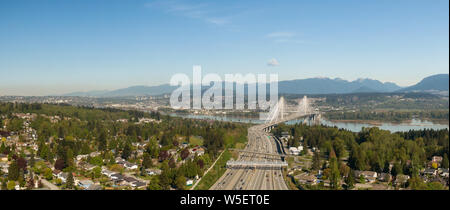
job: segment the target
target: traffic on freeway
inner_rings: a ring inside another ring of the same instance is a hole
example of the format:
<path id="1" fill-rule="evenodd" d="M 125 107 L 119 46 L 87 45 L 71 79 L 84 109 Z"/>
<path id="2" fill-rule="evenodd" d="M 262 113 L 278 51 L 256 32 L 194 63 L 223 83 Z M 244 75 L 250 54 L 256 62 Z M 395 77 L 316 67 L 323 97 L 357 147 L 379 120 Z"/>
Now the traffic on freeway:
<path id="1" fill-rule="evenodd" d="M 256 167 L 242 166 L 244 167 L 232 168 L 228 168 L 221 178 L 211 187 L 211 190 L 289 190 L 284 180 L 281 167 Z M 248 144 L 244 150 L 265 153 L 273 153 L 277 154 L 280 153 L 276 144 L 278 143 L 274 138 L 263 130 L 263 125 L 257 125 L 248 129 Z M 262 154 L 248 153 L 243 152 L 239 157 L 239 161 L 282 161 L 280 156 L 277 160 L 272 156 Z"/>

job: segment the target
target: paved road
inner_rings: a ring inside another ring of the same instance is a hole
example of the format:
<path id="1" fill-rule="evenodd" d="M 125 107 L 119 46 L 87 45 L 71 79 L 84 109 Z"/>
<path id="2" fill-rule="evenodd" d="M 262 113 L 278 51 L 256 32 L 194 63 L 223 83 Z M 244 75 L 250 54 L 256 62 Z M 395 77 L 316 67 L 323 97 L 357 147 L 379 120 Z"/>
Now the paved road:
<path id="1" fill-rule="evenodd" d="M 50 182 L 43 178 L 40 179 L 43 185 L 44 186 L 51 190 L 60 190 L 59 187 L 58 187 Z"/>
<path id="2" fill-rule="evenodd" d="M 288 188 L 283 177 L 281 168 L 250 168 L 237 168 L 227 169 L 224 175 L 209 189 L 216 190 L 287 190 Z M 257 125 L 248 129 L 248 143 L 245 150 L 269 153 L 279 153 L 276 141 L 270 134 L 263 131 L 264 125 Z M 259 161 L 270 160 L 274 161 L 274 157 L 261 154 L 251 153 L 242 153 L 239 158 L 240 161 Z"/>
<path id="3" fill-rule="evenodd" d="M 222 155 L 225 151 L 226 150 L 223 150 L 220 155 L 219 155 L 211 166 L 204 172 L 202 177 L 200 177 L 200 179 L 196 181 L 194 185 L 190 188 L 190 190 L 194 190 L 195 188 L 204 176 L 215 166 L 216 162 L 220 159 Z"/>

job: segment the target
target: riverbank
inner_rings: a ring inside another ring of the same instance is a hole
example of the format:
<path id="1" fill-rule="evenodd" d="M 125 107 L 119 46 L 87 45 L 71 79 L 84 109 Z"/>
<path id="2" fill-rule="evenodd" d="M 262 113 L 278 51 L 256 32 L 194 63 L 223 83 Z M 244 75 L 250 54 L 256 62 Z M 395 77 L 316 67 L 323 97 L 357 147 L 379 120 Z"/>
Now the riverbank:
<path id="1" fill-rule="evenodd" d="M 375 126 L 379 126 L 383 124 L 384 123 L 390 123 L 394 125 L 409 124 L 410 124 L 414 123 L 414 119 L 405 120 L 401 121 L 390 121 L 370 120 L 331 120 L 327 119 L 328 121 L 338 123 L 358 123 L 369 124 Z M 436 124 L 444 124 L 449 125 L 449 121 L 448 120 L 428 119 L 420 119 L 420 121 L 425 121 L 430 122 Z"/>

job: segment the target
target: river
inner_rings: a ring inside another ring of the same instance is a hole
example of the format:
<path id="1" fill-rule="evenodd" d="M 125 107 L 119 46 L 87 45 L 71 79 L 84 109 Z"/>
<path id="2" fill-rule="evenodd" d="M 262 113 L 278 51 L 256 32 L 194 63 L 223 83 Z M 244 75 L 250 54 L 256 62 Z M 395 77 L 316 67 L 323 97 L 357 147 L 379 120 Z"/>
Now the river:
<path id="1" fill-rule="evenodd" d="M 334 121 L 330 121 L 325 119 L 321 119 L 321 124 L 329 126 L 334 126 L 345 129 L 355 132 L 359 132 L 364 127 L 378 127 L 384 130 L 388 130 L 392 132 L 404 131 L 426 129 L 449 129 L 449 124 L 439 123 L 435 123 L 430 121 L 417 119 L 413 119 L 409 122 L 396 123 L 390 122 L 379 122 L 375 123 L 361 122 L 350 122 Z M 232 122 L 251 123 L 260 124 L 265 122 L 257 118 L 237 117 L 221 116 L 207 115 L 185 114 L 178 114 L 172 113 L 171 116 L 176 116 L 185 118 L 198 119 L 205 119 L 222 121 L 227 122 Z M 299 120 L 288 121 L 287 124 L 293 124 L 298 123 L 303 121 L 301 119 Z"/>

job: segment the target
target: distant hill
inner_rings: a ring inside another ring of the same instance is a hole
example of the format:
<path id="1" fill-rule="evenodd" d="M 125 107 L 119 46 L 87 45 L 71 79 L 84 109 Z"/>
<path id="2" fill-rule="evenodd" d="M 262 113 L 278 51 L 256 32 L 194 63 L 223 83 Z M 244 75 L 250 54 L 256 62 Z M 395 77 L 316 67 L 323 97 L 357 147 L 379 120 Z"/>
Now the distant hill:
<path id="1" fill-rule="evenodd" d="M 279 93 L 296 94 L 318 94 L 343 93 L 366 92 L 390 92 L 395 91 L 401 89 L 398 85 L 388 82 L 383 83 L 377 80 L 367 79 L 360 79 L 350 82 L 349 81 L 337 78 L 338 79 L 322 78 L 311 78 L 305 79 L 286 81 L 279 82 Z"/>
<path id="2" fill-rule="evenodd" d="M 448 92 L 449 90 L 449 74 L 436 74 L 438 75 L 433 75 L 425 78 L 421 81 L 415 85 L 405 88 L 399 90 L 399 91 L 404 92 L 440 92 L 444 91 Z"/>
<path id="3" fill-rule="evenodd" d="M 105 90 L 98 90 L 100 91 L 96 91 L 80 92 L 74 92 L 66 94 L 63 95 L 66 96 L 86 96 L 84 97 L 89 96 L 102 96 L 102 95 L 107 93 L 111 91 Z"/>
<path id="4" fill-rule="evenodd" d="M 109 91 L 96 91 L 80 92 L 76 92 L 63 95 L 66 96 L 82 96 L 103 97 L 111 97 L 134 96 L 148 96 L 159 95 L 167 93 L 170 93 L 178 87 L 167 85 L 169 84 L 163 84 L 165 85 L 153 86 L 135 86 Z"/>
<path id="5" fill-rule="evenodd" d="M 403 88 L 391 82 L 381 82 L 377 80 L 369 79 L 360 79 L 352 81 L 343 80 L 338 78 L 334 79 L 326 78 L 313 78 L 284 81 L 280 81 L 278 84 L 278 89 L 280 94 L 335 94 L 356 93 L 379 92 L 377 93 L 392 92 L 434 92 L 441 93 L 446 91 L 448 94 L 449 74 L 438 74 L 425 78 L 417 84 L 409 87 Z M 82 96 L 105 97 L 138 96 L 145 96 L 166 94 L 170 93 L 178 87 L 165 84 L 157 86 L 134 86 L 126 88 L 109 91 L 104 91 L 75 92 L 73 93 L 65 94 L 65 96 Z"/>

